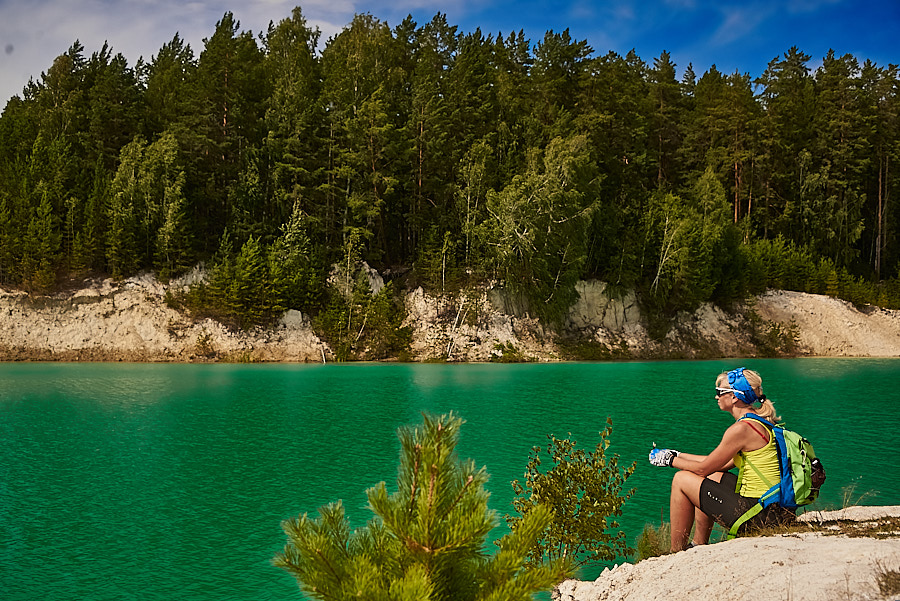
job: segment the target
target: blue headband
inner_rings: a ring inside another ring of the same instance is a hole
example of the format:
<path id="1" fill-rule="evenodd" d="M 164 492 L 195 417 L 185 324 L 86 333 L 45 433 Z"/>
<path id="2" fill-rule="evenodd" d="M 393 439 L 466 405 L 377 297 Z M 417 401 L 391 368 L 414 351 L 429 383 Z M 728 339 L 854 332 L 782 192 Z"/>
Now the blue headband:
<path id="1" fill-rule="evenodd" d="M 743 402 L 749 405 L 760 401 L 754 390 L 747 380 L 744 374 L 745 367 L 741 367 L 727 372 L 728 381 L 736 397 Z"/>

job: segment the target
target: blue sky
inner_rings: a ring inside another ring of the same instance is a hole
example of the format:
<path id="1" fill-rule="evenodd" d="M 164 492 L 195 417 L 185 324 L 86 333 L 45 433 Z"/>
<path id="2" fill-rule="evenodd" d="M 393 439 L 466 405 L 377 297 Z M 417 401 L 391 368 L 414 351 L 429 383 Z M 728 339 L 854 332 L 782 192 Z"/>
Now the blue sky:
<path id="1" fill-rule="evenodd" d="M 448 22 L 466 33 L 478 27 L 487 33 L 523 31 L 532 42 L 539 41 L 547 30 L 561 31 L 568 27 L 575 38 L 588 41 L 598 55 L 613 51 L 623 54 L 632 49 L 648 64 L 664 50 L 669 51 L 680 72 L 691 62 L 698 77 L 714 63 L 721 72 L 749 72 L 753 77 L 761 74 L 769 61 L 795 45 L 812 56 L 811 67 L 817 66 L 830 47 L 840 54 L 851 53 L 861 61 L 868 58 L 881 65 L 900 62 L 900 0 L 639 0 L 602 1 L 572 0 L 553 2 L 534 0 L 395 0 L 389 3 L 370 0 L 243 0 L 239 3 L 207 0 L 0 0 L 0 107 L 14 94 L 19 94 L 30 77 L 37 78 L 78 38 L 88 55 L 101 48 L 105 40 L 133 66 L 141 56 L 149 59 L 178 32 L 200 55 L 203 39 L 212 35 L 216 23 L 227 10 L 233 12 L 244 30 L 264 31 L 270 21 L 285 19 L 298 3 L 308 21 L 322 30 L 323 40 L 339 32 L 358 13 L 368 12 L 394 26 L 410 13 L 420 24 L 429 21 L 436 12 L 446 13 Z"/>

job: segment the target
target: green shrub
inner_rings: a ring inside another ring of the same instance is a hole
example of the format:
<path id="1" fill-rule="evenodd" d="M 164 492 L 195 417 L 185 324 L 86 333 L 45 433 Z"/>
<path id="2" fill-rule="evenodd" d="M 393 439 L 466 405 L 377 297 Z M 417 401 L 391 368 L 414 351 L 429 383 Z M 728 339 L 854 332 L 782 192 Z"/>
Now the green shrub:
<path id="1" fill-rule="evenodd" d="M 494 349 L 497 353 L 491 355 L 490 361 L 494 363 L 521 363 L 529 361 L 528 357 L 523 354 L 517 347 L 510 342 L 495 344 Z"/>
<path id="2" fill-rule="evenodd" d="M 570 336 L 557 339 L 557 344 L 562 359 L 574 361 L 602 361 L 618 359 L 626 359 L 631 356 L 626 341 L 620 341 L 613 347 L 589 338 Z"/>
<path id="3" fill-rule="evenodd" d="M 331 291 L 327 305 L 313 320 L 314 327 L 319 335 L 329 343 L 338 361 L 358 359 L 380 360 L 391 356 L 407 357 L 412 334 L 410 327 L 400 327 L 406 314 L 402 301 L 395 293 L 393 284 L 389 282 L 377 294 L 372 295 L 365 275 L 360 274 L 355 283 L 351 298 L 346 300 L 336 289 Z"/>
<path id="4" fill-rule="evenodd" d="M 589 453 L 577 448 L 575 441 L 548 436 L 549 441 L 546 448 L 534 447 L 524 475 L 524 484 L 515 479 L 512 484 L 516 497 L 512 502 L 518 516 L 507 516 L 507 521 L 513 531 L 523 526 L 531 513 L 543 505 L 553 510 L 553 518 L 531 550 L 532 561 L 539 562 L 545 559 L 567 559 L 578 565 L 601 561 L 608 561 L 634 552 L 627 546 L 624 532 L 616 531 L 619 526 L 615 518 L 622 516 L 622 506 L 634 493 L 633 489 L 623 492 L 622 487 L 635 469 L 635 463 L 620 472 L 617 455 L 606 456 L 613 422 L 608 419 L 606 428 L 600 432 L 600 440 L 593 451 Z M 544 472 L 540 470 L 543 456 L 549 458 L 552 466 Z"/>

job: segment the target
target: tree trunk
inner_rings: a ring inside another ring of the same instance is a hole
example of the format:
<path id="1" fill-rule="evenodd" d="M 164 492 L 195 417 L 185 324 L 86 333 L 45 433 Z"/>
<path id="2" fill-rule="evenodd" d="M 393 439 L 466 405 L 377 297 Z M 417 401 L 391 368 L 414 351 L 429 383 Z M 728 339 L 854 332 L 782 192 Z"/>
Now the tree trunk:
<path id="1" fill-rule="evenodd" d="M 882 230 L 883 202 L 882 193 L 883 185 L 882 181 L 883 169 L 883 157 L 879 156 L 878 185 L 878 199 L 876 239 L 875 260 L 875 271 L 877 280 L 881 280 Z"/>

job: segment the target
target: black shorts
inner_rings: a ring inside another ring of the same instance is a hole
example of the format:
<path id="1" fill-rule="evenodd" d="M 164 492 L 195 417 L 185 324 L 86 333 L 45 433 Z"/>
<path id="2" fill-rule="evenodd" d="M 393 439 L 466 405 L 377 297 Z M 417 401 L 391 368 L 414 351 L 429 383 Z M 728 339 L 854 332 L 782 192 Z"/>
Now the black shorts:
<path id="1" fill-rule="evenodd" d="M 758 498 L 744 497 L 735 492 L 737 481 L 737 475 L 732 472 L 724 472 L 719 483 L 706 477 L 701 484 L 700 491 L 700 509 L 720 524 L 729 529 L 743 514 L 758 502 Z M 795 513 L 776 505 L 771 505 L 740 526 L 737 532 L 743 532 L 752 527 L 772 526 L 794 520 Z"/>

